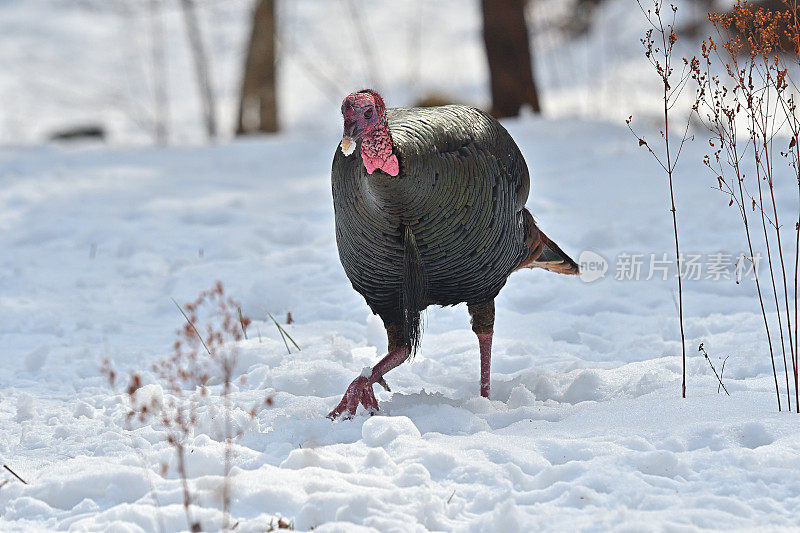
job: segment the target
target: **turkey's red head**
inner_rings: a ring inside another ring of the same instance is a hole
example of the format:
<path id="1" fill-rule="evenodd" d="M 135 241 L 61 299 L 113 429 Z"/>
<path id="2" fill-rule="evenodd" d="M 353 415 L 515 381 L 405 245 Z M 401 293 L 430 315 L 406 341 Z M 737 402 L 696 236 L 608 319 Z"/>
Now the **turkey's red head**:
<path id="1" fill-rule="evenodd" d="M 385 105 L 378 92 L 368 89 L 349 94 L 344 100 L 341 109 L 344 121 L 344 131 L 341 146 L 344 155 L 350 155 L 355 149 L 357 140 L 370 134 L 374 129 L 382 123 L 385 115 Z"/>

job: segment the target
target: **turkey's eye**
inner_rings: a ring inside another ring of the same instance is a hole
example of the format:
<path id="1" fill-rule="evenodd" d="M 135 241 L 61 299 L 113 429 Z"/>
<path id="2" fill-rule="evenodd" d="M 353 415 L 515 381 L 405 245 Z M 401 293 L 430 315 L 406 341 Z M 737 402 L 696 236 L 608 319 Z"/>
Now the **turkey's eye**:
<path id="1" fill-rule="evenodd" d="M 373 110 L 370 108 L 365 111 L 363 115 L 364 117 L 364 118 L 368 119 L 372 117 L 373 115 Z"/>

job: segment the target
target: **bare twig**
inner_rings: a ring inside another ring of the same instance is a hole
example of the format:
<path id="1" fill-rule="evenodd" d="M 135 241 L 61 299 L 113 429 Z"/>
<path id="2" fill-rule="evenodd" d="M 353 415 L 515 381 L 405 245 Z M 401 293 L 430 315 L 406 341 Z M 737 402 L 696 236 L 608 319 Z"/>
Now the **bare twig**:
<path id="1" fill-rule="evenodd" d="M 682 378 L 681 389 L 682 397 L 686 398 L 686 346 L 683 313 L 682 274 L 682 260 L 680 252 L 679 237 L 674 189 L 674 172 L 684 145 L 688 138 L 688 121 L 674 154 L 671 147 L 669 134 L 670 124 L 670 111 L 691 76 L 692 71 L 687 61 L 680 74 L 676 76 L 672 64 L 672 52 L 677 39 L 675 28 L 677 8 L 674 4 L 668 4 L 672 15 L 671 20 L 663 18 L 662 11 L 665 7 L 664 0 L 653 0 L 653 9 L 646 9 L 639 0 L 635 0 L 650 26 L 641 40 L 646 58 L 654 68 L 662 83 L 663 117 L 664 128 L 661 132 L 664 144 L 664 157 L 659 157 L 647 142 L 633 130 L 631 125 L 632 117 L 627 118 L 626 123 L 631 132 L 638 140 L 639 146 L 644 146 L 666 174 L 669 188 L 670 211 L 672 219 L 677 271 L 678 299 L 678 313 L 682 352 Z"/>
<path id="2" fill-rule="evenodd" d="M 273 321 L 277 327 L 279 333 L 285 345 L 288 354 L 291 354 L 291 352 L 287 341 L 283 331 L 277 323 L 271 316 L 267 313 Z"/>
<path id="3" fill-rule="evenodd" d="M 294 340 L 291 336 L 280 324 L 274 317 L 272 314 L 262 307 L 262 311 L 271 319 L 277 328 L 283 339 L 289 353 L 291 353 L 289 350 L 288 343 L 285 342 L 287 337 L 292 343 L 298 350 L 298 351 L 302 351 L 300 347 Z"/>
<path id="4" fill-rule="evenodd" d="M 188 323 L 194 331 L 208 354 L 211 355 L 211 352 L 205 342 L 202 336 L 197 329 L 194 324 L 189 318 L 180 305 L 172 297 L 171 299 L 177 307 Z"/>
<path id="5" fill-rule="evenodd" d="M 723 362 L 720 372 L 720 383 L 718 384 L 718 388 L 717 392 L 719 393 L 720 392 L 720 388 L 722 384 L 721 382 L 721 378 L 724 377 L 724 371 L 725 365 L 729 357 L 730 356 L 726 356 Z"/>
<path id="6" fill-rule="evenodd" d="M 24 484 L 27 485 L 28 483 L 23 479 L 15 472 L 8 466 L 5 464 L 2 466 L 9 472 L 17 479 Z"/>
<path id="7" fill-rule="evenodd" d="M 705 358 L 709 364 L 717 379 L 719 384 L 729 397 L 730 394 L 722 381 L 720 376 L 717 372 L 706 351 L 704 348 L 704 343 L 700 343 L 698 350 L 702 352 Z"/>

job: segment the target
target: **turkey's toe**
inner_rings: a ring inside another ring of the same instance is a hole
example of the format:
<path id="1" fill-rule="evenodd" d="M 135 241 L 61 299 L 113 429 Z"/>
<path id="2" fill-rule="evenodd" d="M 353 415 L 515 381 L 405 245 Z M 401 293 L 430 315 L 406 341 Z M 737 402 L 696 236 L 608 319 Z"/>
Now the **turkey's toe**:
<path id="1" fill-rule="evenodd" d="M 375 382 L 378 384 L 382 386 L 387 392 L 391 392 L 391 390 L 387 383 L 383 377 L 381 377 Z"/>
<path id="2" fill-rule="evenodd" d="M 371 384 L 366 388 L 362 390 L 361 403 L 367 411 L 373 414 L 379 410 L 378 404 L 372 388 Z"/>
<path id="3" fill-rule="evenodd" d="M 327 416 L 329 419 L 333 420 L 341 416 L 345 419 L 350 419 L 355 415 L 359 404 L 371 413 L 379 411 L 377 400 L 372 389 L 372 383 L 364 376 L 359 376 L 351 383 L 340 402 Z"/>

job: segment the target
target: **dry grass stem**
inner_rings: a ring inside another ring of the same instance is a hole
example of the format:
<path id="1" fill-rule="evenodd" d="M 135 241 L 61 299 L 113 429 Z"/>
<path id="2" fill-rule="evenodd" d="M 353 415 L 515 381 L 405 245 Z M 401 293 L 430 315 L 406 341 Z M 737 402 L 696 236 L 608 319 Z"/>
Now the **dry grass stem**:
<path id="1" fill-rule="evenodd" d="M 28 483 L 15 472 L 8 466 L 5 463 L 3 466 L 5 470 L 6 470 L 10 473 L 18 480 L 24 484 L 27 485 Z"/>

